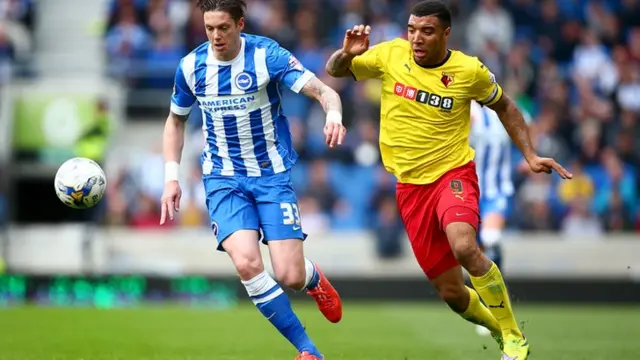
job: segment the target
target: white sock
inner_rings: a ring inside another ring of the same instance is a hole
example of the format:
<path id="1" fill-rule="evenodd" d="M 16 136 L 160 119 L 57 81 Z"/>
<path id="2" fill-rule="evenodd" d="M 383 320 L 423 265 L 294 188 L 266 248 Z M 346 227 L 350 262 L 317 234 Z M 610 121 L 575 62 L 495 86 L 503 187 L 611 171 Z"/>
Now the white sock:
<path id="1" fill-rule="evenodd" d="M 314 277 L 316 270 L 314 265 L 309 259 L 305 257 L 305 283 L 303 289 L 306 289 L 309 285 Z"/>
<path id="2" fill-rule="evenodd" d="M 278 296 L 283 293 L 283 291 L 272 277 L 265 271 L 264 271 L 251 279 L 246 281 L 243 280 L 241 281 L 244 286 L 252 300 L 255 304 L 259 303 L 266 302 Z M 278 287 L 278 289 L 265 296 L 261 296 L 268 292 L 274 288 L 274 287 Z"/>

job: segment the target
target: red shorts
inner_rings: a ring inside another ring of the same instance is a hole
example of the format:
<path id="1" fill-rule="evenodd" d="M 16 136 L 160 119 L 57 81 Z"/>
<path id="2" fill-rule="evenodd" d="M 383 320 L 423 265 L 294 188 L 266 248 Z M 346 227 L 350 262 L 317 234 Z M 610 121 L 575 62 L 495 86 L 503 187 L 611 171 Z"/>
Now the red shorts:
<path id="1" fill-rule="evenodd" d="M 477 232 L 480 221 L 479 210 L 479 189 L 475 163 L 471 162 L 451 170 L 431 184 L 419 185 L 398 183 L 396 190 L 397 204 L 416 258 L 419 264 L 428 278 L 432 279 L 459 264 L 454 256 L 445 232 L 446 226 L 453 222 L 464 222 L 470 224 Z"/>

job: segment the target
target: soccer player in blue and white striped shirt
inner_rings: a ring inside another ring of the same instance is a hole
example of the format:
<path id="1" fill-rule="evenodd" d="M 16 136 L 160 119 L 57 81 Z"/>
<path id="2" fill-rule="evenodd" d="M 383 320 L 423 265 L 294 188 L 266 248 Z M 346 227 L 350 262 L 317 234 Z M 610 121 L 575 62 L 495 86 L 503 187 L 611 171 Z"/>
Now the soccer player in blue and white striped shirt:
<path id="1" fill-rule="evenodd" d="M 243 33 L 246 4 L 244 0 L 199 0 L 198 4 L 204 15 L 205 28 L 209 41 L 198 47 L 182 59 L 176 73 L 169 115 L 165 125 L 163 144 L 165 161 L 165 188 L 162 200 L 162 224 L 178 210 L 181 192 L 177 179 L 184 139 L 185 122 L 193 104 L 197 102 L 202 110 L 203 128 L 206 144 L 201 157 L 203 177 L 211 226 L 219 244 L 218 249 L 229 254 L 248 293 L 260 311 L 298 350 L 300 360 L 324 359 L 294 313 L 287 296 L 271 276 L 265 271 L 259 247 L 260 232 L 264 243 L 268 245 L 275 274 L 280 282 L 296 290 L 304 290 L 315 299 L 323 315 L 332 322 L 339 322 L 343 313 L 339 295 L 315 264 L 304 257 L 302 243 L 306 237 L 301 228 L 300 214 L 289 171 L 296 161 L 297 155 L 293 148 L 288 122 L 281 110 L 279 84 L 317 100 L 321 103 L 328 116 L 324 130 L 327 144 L 332 147 L 341 144 L 346 132 L 342 122 L 342 107 L 339 95 L 309 71 L 289 52 L 272 39 Z"/>
<path id="2" fill-rule="evenodd" d="M 470 136 L 472 145 L 475 151 L 475 159 L 480 190 L 480 209 L 482 221 L 482 227 L 480 233 L 480 239 L 486 251 L 492 251 L 499 243 L 507 212 L 510 198 L 514 193 L 514 186 L 512 180 L 512 168 L 511 159 L 512 143 L 509 136 L 496 113 L 492 109 L 484 107 L 473 101 L 471 109 L 472 128 Z M 499 264 L 499 259 L 493 259 L 496 263 Z"/>

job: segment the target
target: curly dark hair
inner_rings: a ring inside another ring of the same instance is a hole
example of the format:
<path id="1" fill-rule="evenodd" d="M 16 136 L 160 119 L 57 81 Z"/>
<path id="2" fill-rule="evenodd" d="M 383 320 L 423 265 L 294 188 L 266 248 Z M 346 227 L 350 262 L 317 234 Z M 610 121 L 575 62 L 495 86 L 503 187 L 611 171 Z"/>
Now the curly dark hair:
<path id="1" fill-rule="evenodd" d="M 199 8 L 203 13 L 211 11 L 223 11 L 229 13 L 236 22 L 245 16 L 246 6 L 246 0 L 198 0 L 197 4 Z"/>
<path id="2" fill-rule="evenodd" d="M 416 4 L 412 9 L 411 14 L 418 17 L 428 16 L 432 15 L 438 18 L 443 27 L 446 28 L 451 26 L 451 13 L 449 9 L 446 4 L 441 1 L 437 0 L 425 0 Z"/>

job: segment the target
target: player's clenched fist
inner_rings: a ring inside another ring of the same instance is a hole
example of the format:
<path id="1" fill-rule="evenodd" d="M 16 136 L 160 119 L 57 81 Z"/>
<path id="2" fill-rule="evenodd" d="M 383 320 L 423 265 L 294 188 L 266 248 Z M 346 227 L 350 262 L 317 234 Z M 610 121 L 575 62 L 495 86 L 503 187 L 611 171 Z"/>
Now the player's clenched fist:
<path id="1" fill-rule="evenodd" d="M 347 29 L 343 43 L 343 51 L 348 54 L 355 56 L 363 54 L 369 47 L 369 35 L 371 31 L 371 27 L 368 25 L 356 25 L 351 29 Z"/>
<path id="2" fill-rule="evenodd" d="M 161 200 L 161 215 L 160 224 L 163 225 L 166 221 L 168 215 L 169 220 L 174 220 L 174 214 L 179 211 L 180 203 L 182 192 L 178 182 L 174 180 L 166 182 L 163 194 Z"/>

